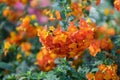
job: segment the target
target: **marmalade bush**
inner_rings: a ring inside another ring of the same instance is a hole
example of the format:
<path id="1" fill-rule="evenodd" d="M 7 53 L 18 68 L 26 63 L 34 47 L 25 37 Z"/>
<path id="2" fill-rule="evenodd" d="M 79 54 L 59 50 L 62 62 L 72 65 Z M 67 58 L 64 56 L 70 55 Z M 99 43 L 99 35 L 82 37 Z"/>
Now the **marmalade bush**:
<path id="1" fill-rule="evenodd" d="M 120 0 L 0 0 L 0 79 L 3 80 L 119 80 L 120 78 L 120 20 Z"/>

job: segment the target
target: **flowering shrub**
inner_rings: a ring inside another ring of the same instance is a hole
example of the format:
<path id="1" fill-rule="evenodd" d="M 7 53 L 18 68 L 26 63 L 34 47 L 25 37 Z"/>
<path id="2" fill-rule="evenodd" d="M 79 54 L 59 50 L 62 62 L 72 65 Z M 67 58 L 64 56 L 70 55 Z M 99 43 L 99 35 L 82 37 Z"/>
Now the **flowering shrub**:
<path id="1" fill-rule="evenodd" d="M 80 0 L 0 0 L 0 11 L 1 9 L 0 16 L 0 78 L 4 80 L 13 80 L 17 79 L 24 80 L 119 80 L 120 78 L 120 60 L 119 62 L 120 54 L 120 17 L 119 13 L 120 9 L 120 0 Z"/>

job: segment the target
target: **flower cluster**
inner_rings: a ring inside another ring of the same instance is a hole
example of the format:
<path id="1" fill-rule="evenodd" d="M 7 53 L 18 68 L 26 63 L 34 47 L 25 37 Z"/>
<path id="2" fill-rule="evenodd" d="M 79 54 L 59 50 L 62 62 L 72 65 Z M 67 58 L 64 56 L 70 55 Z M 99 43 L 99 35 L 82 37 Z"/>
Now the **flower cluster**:
<path id="1" fill-rule="evenodd" d="M 70 8 L 72 11 L 69 15 L 71 14 L 71 15 L 75 16 L 75 17 L 78 21 L 81 17 L 86 16 L 85 12 L 82 11 L 84 10 L 85 11 L 89 11 L 91 7 L 90 5 L 87 5 L 87 0 L 82 1 L 76 2 L 71 3 Z"/>
<path id="2" fill-rule="evenodd" d="M 50 63 L 54 63 L 54 59 L 56 58 L 65 57 L 69 59 L 69 58 L 78 59 L 82 57 L 83 52 L 87 49 L 89 49 L 90 53 L 92 56 L 96 56 L 99 51 L 100 53 L 101 49 L 108 50 L 112 49 L 113 47 L 113 45 L 109 37 L 105 37 L 101 39 L 98 39 L 102 36 L 95 36 L 95 35 L 100 33 L 99 29 L 92 23 L 88 23 L 83 19 L 81 19 L 79 23 L 80 26 L 79 27 L 75 26 L 73 22 L 71 22 L 67 30 L 65 32 L 59 25 L 55 30 L 53 26 L 48 27 L 50 28 L 49 29 L 48 31 L 46 27 L 38 30 L 38 34 L 40 41 L 41 42 L 43 46 L 42 50 L 38 53 L 37 60 L 38 63 L 43 70 L 43 67 L 46 68 L 52 64 Z M 50 58 L 50 55 L 56 55 L 52 58 Z M 46 62 L 46 64 L 43 64 L 43 62 Z"/>
<path id="3" fill-rule="evenodd" d="M 10 32 L 10 36 L 8 37 L 4 43 L 4 49 L 5 55 L 9 50 L 9 49 L 13 44 L 17 44 L 17 45 L 21 46 L 22 51 L 23 51 L 28 55 L 29 55 L 31 47 L 32 47 L 31 43 L 30 43 L 26 41 L 30 38 L 34 38 L 37 34 L 37 30 L 36 27 L 31 25 L 30 22 L 31 20 L 29 16 L 26 16 L 23 20 L 21 25 L 17 27 L 16 26 L 16 30 L 17 32 L 14 31 Z"/>
<path id="4" fill-rule="evenodd" d="M 50 0 L 45 0 L 47 1 L 41 0 L 1 0 L 1 1 L 0 5 L 1 3 L 5 3 L 7 5 L 5 9 L 3 11 L 3 16 L 9 18 L 7 19 L 15 23 L 18 19 L 19 21 L 19 18 L 24 16 L 25 15 L 29 14 L 30 15 L 35 15 L 37 17 L 37 21 L 40 23 L 46 23 L 48 19 L 47 19 L 46 15 L 45 17 L 42 11 L 45 9 L 40 10 L 42 9 L 41 8 L 47 7 L 50 6 Z"/>
<path id="5" fill-rule="evenodd" d="M 86 76 L 88 80 L 119 80 L 119 76 L 117 74 L 117 69 L 118 69 L 117 65 L 113 64 L 112 65 L 108 65 L 100 64 L 98 67 L 99 70 L 94 74 L 95 73 L 87 73 Z"/>

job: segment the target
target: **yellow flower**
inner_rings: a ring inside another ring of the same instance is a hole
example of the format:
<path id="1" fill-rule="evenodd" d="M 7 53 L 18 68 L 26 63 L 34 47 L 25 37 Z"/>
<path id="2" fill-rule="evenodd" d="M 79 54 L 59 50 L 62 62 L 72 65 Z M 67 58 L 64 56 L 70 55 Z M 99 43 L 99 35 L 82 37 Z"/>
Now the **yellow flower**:
<path id="1" fill-rule="evenodd" d="M 20 61 L 20 59 L 22 56 L 19 52 L 16 57 L 17 60 Z"/>
<path id="2" fill-rule="evenodd" d="M 61 41 L 66 42 L 67 36 L 68 35 L 62 34 L 61 33 L 60 40 L 63 40 Z"/>
<path id="3" fill-rule="evenodd" d="M 85 22 L 90 23 L 92 22 L 90 18 L 87 18 L 87 21 Z"/>
<path id="4" fill-rule="evenodd" d="M 55 30 L 54 26 L 50 26 L 49 29 L 50 31 L 54 31 Z"/>
<path id="5" fill-rule="evenodd" d="M 23 4 L 27 4 L 28 2 L 28 0 L 21 0 L 21 1 Z"/>
<path id="6" fill-rule="evenodd" d="M 32 20 L 36 20 L 37 19 L 36 15 L 32 15 L 30 16 Z"/>
<path id="7" fill-rule="evenodd" d="M 4 55 L 6 56 L 8 51 L 11 46 L 11 44 L 7 41 L 5 41 L 4 44 Z"/>
<path id="8" fill-rule="evenodd" d="M 26 57 L 27 56 L 30 56 L 31 52 L 29 51 L 25 52 Z"/>
<path id="9" fill-rule="evenodd" d="M 5 41 L 4 44 L 4 49 L 8 49 L 7 50 L 11 47 L 11 44 L 7 41 Z"/>
<path id="10" fill-rule="evenodd" d="M 11 39 L 15 40 L 14 39 L 16 38 L 16 33 L 14 32 L 10 32 Z"/>
<path id="11" fill-rule="evenodd" d="M 104 15 L 107 16 L 109 15 L 110 11 L 107 7 L 104 11 Z"/>
<path id="12" fill-rule="evenodd" d="M 59 41 L 66 42 L 67 36 L 68 35 L 62 34 L 59 35 L 54 37 L 53 42 L 53 43 L 57 43 Z"/>

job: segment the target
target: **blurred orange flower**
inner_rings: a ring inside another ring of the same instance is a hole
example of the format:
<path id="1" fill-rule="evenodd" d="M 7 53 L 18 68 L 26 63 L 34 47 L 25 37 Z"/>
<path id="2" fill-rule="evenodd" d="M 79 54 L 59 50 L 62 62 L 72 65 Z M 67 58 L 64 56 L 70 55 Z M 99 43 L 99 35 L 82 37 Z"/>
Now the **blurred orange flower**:
<path id="1" fill-rule="evenodd" d="M 92 73 L 87 73 L 86 76 L 87 79 L 90 80 L 94 80 L 94 74 Z"/>
<path id="2" fill-rule="evenodd" d="M 48 71 L 54 68 L 55 64 L 54 63 L 55 57 L 56 59 L 56 54 L 51 51 L 50 51 L 43 47 L 39 53 L 37 55 L 37 62 L 41 69 L 45 71 Z"/>
<path id="3" fill-rule="evenodd" d="M 96 0 L 96 5 L 98 6 L 100 4 L 101 0 Z"/>
<path id="4" fill-rule="evenodd" d="M 21 45 L 21 50 L 25 52 L 26 56 L 29 56 L 30 55 L 30 51 L 32 47 L 32 44 L 28 42 L 22 42 Z"/>
<path id="5" fill-rule="evenodd" d="M 114 0 L 114 6 L 119 12 L 120 10 L 120 0 Z"/>

